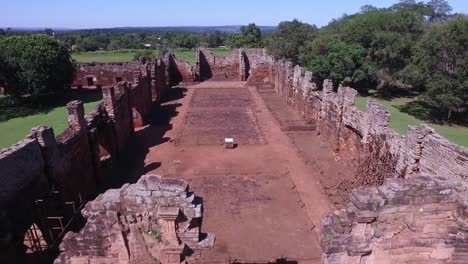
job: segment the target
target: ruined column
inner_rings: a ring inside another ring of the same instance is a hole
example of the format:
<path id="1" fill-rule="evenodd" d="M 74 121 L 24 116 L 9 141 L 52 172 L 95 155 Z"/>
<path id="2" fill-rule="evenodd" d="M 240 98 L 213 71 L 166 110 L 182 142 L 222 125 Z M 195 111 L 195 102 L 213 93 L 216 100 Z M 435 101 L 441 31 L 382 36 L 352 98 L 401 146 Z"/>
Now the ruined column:
<path id="1" fill-rule="evenodd" d="M 167 207 L 160 207 L 158 212 L 163 221 L 163 238 L 171 244 L 174 245 L 179 245 L 180 243 L 177 233 L 176 220 L 179 214 L 179 208 Z"/>
<path id="2" fill-rule="evenodd" d="M 248 75 L 248 70 L 250 69 L 247 69 L 246 56 L 244 49 L 239 49 L 239 53 L 240 69 L 240 81 L 247 81 Z"/>
<path id="3" fill-rule="evenodd" d="M 380 133 L 378 132 L 388 127 L 390 122 L 390 113 L 388 109 L 380 104 L 375 100 L 368 100 L 366 107 L 366 112 L 367 119 L 366 128 L 366 132 L 363 139 L 365 138 L 364 142 L 367 142 L 369 136 Z"/>
<path id="4" fill-rule="evenodd" d="M 85 118 L 83 102 L 75 100 L 68 103 L 66 107 L 67 107 L 68 111 L 68 120 L 69 128 L 73 130 L 78 131 L 86 128 L 86 122 Z"/>
<path id="5" fill-rule="evenodd" d="M 150 72 L 151 92 L 151 98 L 153 102 L 157 101 L 158 96 L 157 77 L 157 72 L 156 68 L 158 67 L 159 63 L 159 59 L 156 59 L 150 66 Z"/>
<path id="6" fill-rule="evenodd" d="M 115 97 L 115 90 L 113 86 L 104 86 L 102 89 L 103 99 L 103 103 L 106 110 L 109 116 L 113 121 L 114 117 Z"/>
<path id="7" fill-rule="evenodd" d="M 140 72 L 138 71 L 134 71 L 133 76 L 133 83 L 134 85 L 138 85 L 140 82 Z"/>

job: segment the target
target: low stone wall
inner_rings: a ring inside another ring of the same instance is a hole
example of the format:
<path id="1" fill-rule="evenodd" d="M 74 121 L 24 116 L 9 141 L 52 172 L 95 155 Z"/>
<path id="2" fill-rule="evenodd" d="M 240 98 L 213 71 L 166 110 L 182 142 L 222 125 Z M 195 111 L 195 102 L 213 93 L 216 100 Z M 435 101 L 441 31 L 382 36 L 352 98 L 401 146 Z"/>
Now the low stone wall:
<path id="1" fill-rule="evenodd" d="M 155 263 L 157 259 L 162 263 L 179 263 L 184 260 L 187 252 L 212 247 L 214 242 L 214 236 L 210 234 L 202 240 L 200 235 L 202 212 L 201 199 L 196 199 L 195 194 L 188 192 L 188 185 L 184 180 L 168 179 L 162 179 L 158 176 L 147 175 L 141 177 L 136 184 L 126 184 L 120 189 L 108 190 L 86 205 L 82 212 L 87 219 L 86 226 L 77 233 L 68 232 L 59 248 L 63 252 L 53 263 Z"/>

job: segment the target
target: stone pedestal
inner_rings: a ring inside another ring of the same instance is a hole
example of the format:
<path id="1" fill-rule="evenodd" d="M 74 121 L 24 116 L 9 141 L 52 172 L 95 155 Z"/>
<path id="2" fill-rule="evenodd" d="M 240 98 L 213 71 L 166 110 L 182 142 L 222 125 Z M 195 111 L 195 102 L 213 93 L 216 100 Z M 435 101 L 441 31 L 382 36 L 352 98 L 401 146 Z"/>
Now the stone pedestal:
<path id="1" fill-rule="evenodd" d="M 162 219 L 163 220 L 162 227 L 162 231 L 163 239 L 170 243 L 172 245 L 179 245 L 180 243 L 179 239 L 177 236 L 177 227 L 176 220 L 179 214 L 179 208 L 169 207 L 160 207 L 159 210 L 159 215 Z"/>

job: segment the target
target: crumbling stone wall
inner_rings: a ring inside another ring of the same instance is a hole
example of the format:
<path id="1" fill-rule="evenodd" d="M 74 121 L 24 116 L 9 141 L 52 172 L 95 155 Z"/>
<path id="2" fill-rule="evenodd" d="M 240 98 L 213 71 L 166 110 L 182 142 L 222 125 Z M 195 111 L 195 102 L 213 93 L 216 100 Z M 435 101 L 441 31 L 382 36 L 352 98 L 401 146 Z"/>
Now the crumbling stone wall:
<path id="1" fill-rule="evenodd" d="M 153 62 L 154 67 L 151 67 L 151 86 L 152 102 L 159 102 L 161 99 L 167 92 L 170 87 L 169 74 L 169 66 L 167 65 L 165 60 L 161 58 L 156 58 Z"/>
<path id="2" fill-rule="evenodd" d="M 105 63 L 101 64 L 93 63 L 81 63 L 76 66 L 75 78 L 71 86 L 78 87 L 91 87 L 111 85 L 118 82 L 124 81 L 128 82 L 132 82 L 134 77 L 134 72 L 142 70 L 145 66 L 140 60 L 135 62 L 123 63 Z"/>
<path id="3" fill-rule="evenodd" d="M 272 57 L 267 54 L 266 49 L 245 49 L 241 51 L 244 53 L 245 65 L 246 79 L 249 83 L 253 84 L 258 83 L 270 83 L 270 79 L 272 68 L 273 61 Z"/>
<path id="4" fill-rule="evenodd" d="M 404 178 L 423 173 L 430 175 L 441 175 L 459 182 L 468 187 L 467 175 L 468 167 L 468 149 L 450 142 L 439 135 L 432 129 L 425 125 L 409 128 L 407 136 L 402 136 L 389 128 L 390 114 L 386 108 L 372 100 L 368 101 L 366 112 L 355 108 L 354 101 L 357 93 L 354 89 L 340 85 L 335 94 L 332 82 L 325 79 L 322 91 L 318 91 L 313 79 L 313 74 L 305 71 L 301 66 L 292 67 L 292 63 L 285 61 L 275 61 L 272 68 L 275 90 L 291 107 L 295 109 L 312 124 L 316 124 L 317 131 L 335 153 L 344 160 L 350 161 L 356 172 L 358 168 L 366 167 L 370 170 L 365 173 L 370 174 L 382 163 L 390 164 L 385 170 L 385 175 L 391 175 Z M 382 153 L 369 159 L 377 148 Z M 359 173 L 364 173 L 361 169 Z"/>
<path id="5" fill-rule="evenodd" d="M 199 68 L 198 72 L 199 72 L 200 81 L 212 80 L 219 81 L 242 81 L 241 65 L 242 51 L 240 50 L 234 50 L 230 53 L 226 55 L 217 57 L 212 54 L 208 49 L 203 48 L 199 48 L 197 51 L 197 64 Z"/>
<path id="6" fill-rule="evenodd" d="M 86 226 L 77 233 L 68 233 L 63 240 L 60 248 L 63 253 L 56 259 L 55 263 L 74 263 L 78 261 L 86 263 L 155 263 L 157 259 L 162 263 L 180 263 L 189 251 L 212 247 L 214 242 L 214 237 L 211 233 L 202 240 L 200 235 L 201 228 L 202 208 L 201 199 L 196 199 L 195 194 L 188 192 L 188 185 L 184 180 L 170 179 L 162 179 L 158 176 L 148 175 L 141 177 L 136 184 L 126 184 L 120 189 L 108 190 L 86 205 L 82 212 L 87 219 Z"/>
<path id="7" fill-rule="evenodd" d="M 352 194 L 349 206 L 326 217 L 322 221 L 321 243 L 323 251 L 325 263 L 441 263 L 465 263 L 467 259 L 468 222 L 466 216 L 466 196 L 460 193 L 460 187 L 448 180 L 441 180 L 432 176 L 418 176 L 410 179 L 388 179 L 382 186 L 376 187 L 357 188 Z"/>
<path id="8" fill-rule="evenodd" d="M 88 143 L 88 134 L 84 112 L 83 102 L 73 101 L 67 105 L 69 117 L 68 118 L 69 127 L 64 132 L 57 136 L 56 142 L 59 155 L 50 162 L 56 164 L 53 169 L 58 186 L 57 187 L 62 193 L 62 197 L 64 201 L 78 201 L 81 194 L 82 199 L 91 199 L 96 191 L 96 183 L 93 172 L 91 149 Z M 54 141 L 49 142 L 49 148 L 54 148 Z M 75 162 L 79 160 L 81 162 Z"/>
<path id="9" fill-rule="evenodd" d="M 10 248 L 20 245 L 26 231 L 35 221 L 44 234 L 48 234 L 48 230 L 40 222 L 51 213 L 56 217 L 61 217 L 64 224 L 73 216 L 73 209 L 65 209 L 64 205 L 73 203 L 77 205 L 84 201 L 93 199 L 98 191 L 104 189 L 110 183 L 118 160 L 133 135 L 134 128 L 144 124 L 153 104 L 158 102 L 167 93 L 170 86 L 168 79 L 170 71 L 162 59 L 157 59 L 154 63 L 138 64 L 138 70 L 132 71 L 132 84 L 124 81 L 102 87 L 103 101 L 89 115 L 85 115 L 82 102 L 75 101 L 68 103 L 68 128 L 56 137 L 52 128 L 42 127 L 34 128 L 26 139 L 11 147 L 0 152 L 0 164 L 2 168 L 1 178 L 5 189 L 1 193 L 0 221 L 6 228 L 0 228 L 0 236 L 6 238 L 6 244 L 1 246 L 0 262 L 11 263 L 12 255 L 16 254 L 19 250 Z M 62 207 L 53 206 L 35 215 L 35 201 L 52 195 L 58 199 Z M 99 67 L 93 66 L 96 72 Z"/>
<path id="10" fill-rule="evenodd" d="M 180 83 L 184 83 L 188 84 L 198 82 L 198 75 L 196 70 L 196 66 L 192 65 L 185 60 L 178 58 L 172 53 L 168 53 L 166 56 L 166 61 L 169 66 L 170 76 L 170 81 L 171 85 L 175 85 Z"/>
<path id="11" fill-rule="evenodd" d="M 369 100 L 364 112 L 354 106 L 356 91 L 348 87 L 341 86 L 334 92 L 333 84 L 327 80 L 323 83 L 323 91 L 318 91 L 312 75 L 286 61 L 275 61 L 270 73 L 277 92 L 291 107 L 295 109 L 309 122 L 315 125 L 320 136 L 336 154 L 338 160 L 349 163 L 354 170 L 352 180 L 344 179 L 334 190 L 347 197 L 351 202 L 348 207 L 332 214 L 324 219 L 320 230 L 325 263 L 393 263 L 397 262 L 444 263 L 465 263 L 467 258 L 467 218 L 466 203 L 468 195 L 468 149 L 450 142 L 439 135 L 431 128 L 425 125 L 409 127 L 406 137 L 389 128 L 390 114 L 388 110 L 374 100 Z"/>
<path id="12" fill-rule="evenodd" d="M 41 147 L 36 137 L 31 135 L 10 148 L 0 151 L 0 166 L 1 170 L 0 175 L 1 182 L 0 189 L 0 262 L 5 263 L 11 263 L 7 257 L 10 252 L 15 250 L 15 246 L 18 241 L 22 241 L 23 237 L 21 235 L 32 225 L 33 211 L 23 209 L 32 207 L 30 202 L 35 199 L 33 198 L 46 194 L 49 188 L 49 181 L 44 173 L 45 167 L 45 162 L 42 156 Z"/>

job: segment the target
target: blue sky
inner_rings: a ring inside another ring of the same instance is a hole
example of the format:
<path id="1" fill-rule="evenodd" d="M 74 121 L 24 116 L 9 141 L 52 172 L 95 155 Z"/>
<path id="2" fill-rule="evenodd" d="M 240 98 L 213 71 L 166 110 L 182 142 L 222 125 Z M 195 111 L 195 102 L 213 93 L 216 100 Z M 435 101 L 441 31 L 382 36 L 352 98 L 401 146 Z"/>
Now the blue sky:
<path id="1" fill-rule="evenodd" d="M 203 26 L 248 24 L 246 23 L 253 22 L 259 25 L 276 25 L 281 21 L 297 18 L 302 21 L 320 26 L 326 25 L 331 19 L 338 17 L 345 13 L 349 14 L 357 12 L 362 5 L 369 4 L 379 7 L 388 7 L 399 0 L 298 0 L 181 0 L 43 0 L 0 0 L 0 6 L 2 10 L 0 18 L 0 27 L 52 27 L 85 28 L 129 26 L 184 26 L 188 25 Z M 468 0 L 449 0 L 455 12 L 468 13 Z"/>

